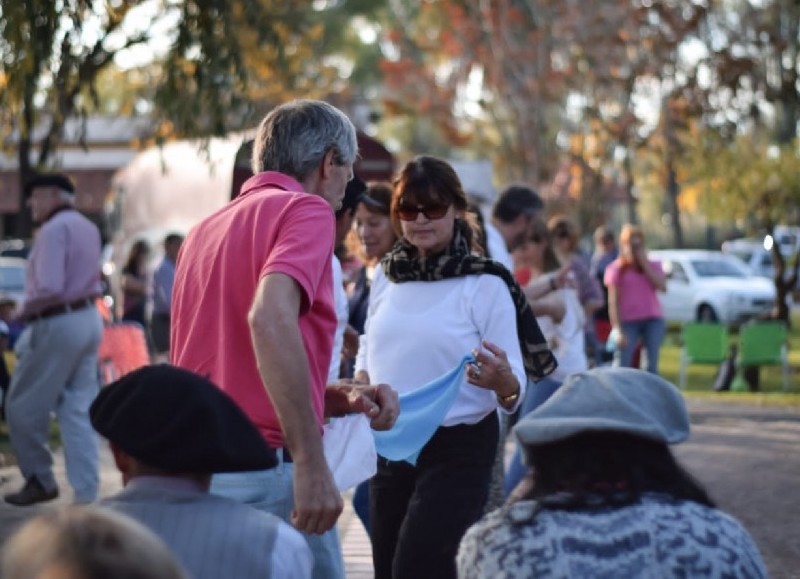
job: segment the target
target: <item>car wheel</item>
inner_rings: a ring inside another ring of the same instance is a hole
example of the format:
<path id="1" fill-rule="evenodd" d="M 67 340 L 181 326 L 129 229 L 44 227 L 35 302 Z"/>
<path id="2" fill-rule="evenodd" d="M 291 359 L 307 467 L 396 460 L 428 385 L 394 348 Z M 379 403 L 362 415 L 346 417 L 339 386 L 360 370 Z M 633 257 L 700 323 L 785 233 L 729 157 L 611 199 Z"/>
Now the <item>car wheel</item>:
<path id="1" fill-rule="evenodd" d="M 698 321 L 705 322 L 714 322 L 718 320 L 717 314 L 711 306 L 707 304 L 702 304 L 699 309 L 697 316 Z"/>

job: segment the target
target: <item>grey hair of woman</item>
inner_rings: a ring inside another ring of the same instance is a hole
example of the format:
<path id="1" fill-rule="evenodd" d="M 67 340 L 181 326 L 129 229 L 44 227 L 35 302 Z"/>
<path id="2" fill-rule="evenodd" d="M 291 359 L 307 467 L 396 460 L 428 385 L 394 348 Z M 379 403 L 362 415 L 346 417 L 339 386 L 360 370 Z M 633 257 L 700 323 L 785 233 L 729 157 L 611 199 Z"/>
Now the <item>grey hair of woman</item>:
<path id="1" fill-rule="evenodd" d="M 276 171 L 303 181 L 314 171 L 328 151 L 333 149 L 336 153 L 335 162 L 343 165 L 355 162 L 358 151 L 355 127 L 344 113 L 328 103 L 316 100 L 297 99 L 276 107 L 262 120 L 254 141 L 252 167 L 254 174 L 266 171 Z"/>

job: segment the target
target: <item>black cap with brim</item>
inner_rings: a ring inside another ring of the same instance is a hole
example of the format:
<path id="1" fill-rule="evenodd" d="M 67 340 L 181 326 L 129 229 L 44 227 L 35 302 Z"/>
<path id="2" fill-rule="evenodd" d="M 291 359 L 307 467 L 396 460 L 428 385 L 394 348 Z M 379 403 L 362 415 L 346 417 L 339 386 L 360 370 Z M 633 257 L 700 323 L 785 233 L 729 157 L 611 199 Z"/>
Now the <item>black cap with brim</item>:
<path id="1" fill-rule="evenodd" d="M 41 174 L 34 177 L 27 182 L 25 186 L 25 193 L 29 197 L 35 188 L 54 187 L 62 191 L 75 194 L 75 187 L 71 180 L 65 175 L 57 173 L 50 174 Z"/>
<path id="2" fill-rule="evenodd" d="M 186 370 L 164 364 L 143 367 L 128 374 L 102 389 L 90 408 L 91 423 L 98 432 L 125 452 L 146 465 L 171 472 L 192 473 L 214 473 L 265 470 L 277 465 L 276 455 L 250 420 L 232 399 L 207 379 Z"/>

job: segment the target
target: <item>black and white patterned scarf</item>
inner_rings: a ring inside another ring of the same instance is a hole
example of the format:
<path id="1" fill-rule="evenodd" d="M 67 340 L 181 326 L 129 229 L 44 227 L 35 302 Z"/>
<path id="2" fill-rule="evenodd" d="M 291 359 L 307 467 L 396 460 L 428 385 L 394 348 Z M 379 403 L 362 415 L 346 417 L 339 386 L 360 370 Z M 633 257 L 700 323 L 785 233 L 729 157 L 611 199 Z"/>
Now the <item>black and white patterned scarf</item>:
<path id="1" fill-rule="evenodd" d="M 381 261 L 381 265 L 386 276 L 391 282 L 400 283 L 411 281 L 435 281 L 468 275 L 489 274 L 499 276 L 508 286 L 516 310 L 517 332 L 527 376 L 535 382 L 555 371 L 557 361 L 543 336 L 536 319 L 521 288 L 512 275 L 503 265 L 490 259 L 471 254 L 468 242 L 463 233 L 464 228 L 469 227 L 463 220 L 456 219 L 453 237 L 449 247 L 444 253 L 429 257 L 419 257 L 417 249 L 402 237 Z"/>

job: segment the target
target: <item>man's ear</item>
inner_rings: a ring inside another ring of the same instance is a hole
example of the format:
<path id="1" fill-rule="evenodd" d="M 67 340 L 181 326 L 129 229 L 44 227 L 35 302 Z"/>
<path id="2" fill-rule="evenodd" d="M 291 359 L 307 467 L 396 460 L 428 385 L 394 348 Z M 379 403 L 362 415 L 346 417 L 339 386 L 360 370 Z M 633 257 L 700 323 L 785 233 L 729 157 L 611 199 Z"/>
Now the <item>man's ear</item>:
<path id="1" fill-rule="evenodd" d="M 338 153 L 335 148 L 330 148 L 325 154 L 322 160 L 320 167 L 320 177 L 323 179 L 327 179 L 330 175 L 336 165 L 337 165 L 336 160 L 338 156 Z"/>
<path id="2" fill-rule="evenodd" d="M 123 475 L 127 475 L 130 471 L 132 466 L 131 461 L 132 461 L 132 457 L 119 448 L 114 442 L 109 441 L 109 446 L 113 456 L 116 467 Z"/>

